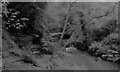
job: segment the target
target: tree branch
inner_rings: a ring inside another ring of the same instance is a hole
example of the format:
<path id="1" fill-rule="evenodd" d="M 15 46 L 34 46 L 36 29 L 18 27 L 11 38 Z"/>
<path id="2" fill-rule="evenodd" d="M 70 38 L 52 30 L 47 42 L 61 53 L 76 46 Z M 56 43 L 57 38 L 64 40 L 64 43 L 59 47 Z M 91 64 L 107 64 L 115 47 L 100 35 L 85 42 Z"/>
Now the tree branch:
<path id="1" fill-rule="evenodd" d="M 74 2 L 70 4 L 69 2 L 68 6 L 69 4 L 68 8 L 69 6 L 68 11 L 68 13 L 67 18 L 66 18 L 64 27 L 60 38 L 59 43 L 61 43 L 63 37 L 67 26 L 69 23 L 68 24 L 68 19 L 70 15 L 70 12 L 72 5 Z"/>
<path id="2" fill-rule="evenodd" d="M 100 18 L 108 15 L 113 12 L 117 4 L 117 3 L 113 6 L 112 10 L 111 10 L 103 15 L 98 16 L 91 19 L 81 25 L 77 27 L 74 33 L 73 33 L 67 41 L 65 47 L 69 42 L 70 40 L 69 39 L 71 39 L 74 35 L 77 30 L 78 32 L 78 29 L 82 27 L 84 25 L 88 23 L 97 18 Z"/>

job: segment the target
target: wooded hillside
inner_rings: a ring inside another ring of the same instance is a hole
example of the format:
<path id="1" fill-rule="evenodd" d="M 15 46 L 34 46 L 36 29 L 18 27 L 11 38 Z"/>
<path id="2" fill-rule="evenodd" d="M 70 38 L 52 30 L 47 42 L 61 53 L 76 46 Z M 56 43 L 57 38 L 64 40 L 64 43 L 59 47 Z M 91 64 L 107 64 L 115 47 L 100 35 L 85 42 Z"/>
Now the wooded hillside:
<path id="1" fill-rule="evenodd" d="M 17 56 L 21 58 L 20 61 L 27 63 L 33 64 L 34 66 L 38 66 L 36 62 L 37 61 L 32 60 L 32 57 L 43 57 L 47 55 L 51 56 L 50 59 L 54 59 L 57 56 L 63 56 L 62 52 L 67 52 L 67 49 L 71 48 L 76 48 L 78 51 L 87 53 L 91 55 L 106 61 L 114 62 L 115 63 L 120 64 L 120 48 L 119 50 L 120 41 L 118 38 L 119 31 L 118 28 L 118 3 L 114 2 L 100 2 L 102 3 L 96 2 L 11 2 L 7 3 L 3 3 L 2 21 L 2 43 L 3 59 L 5 59 L 11 55 Z"/>

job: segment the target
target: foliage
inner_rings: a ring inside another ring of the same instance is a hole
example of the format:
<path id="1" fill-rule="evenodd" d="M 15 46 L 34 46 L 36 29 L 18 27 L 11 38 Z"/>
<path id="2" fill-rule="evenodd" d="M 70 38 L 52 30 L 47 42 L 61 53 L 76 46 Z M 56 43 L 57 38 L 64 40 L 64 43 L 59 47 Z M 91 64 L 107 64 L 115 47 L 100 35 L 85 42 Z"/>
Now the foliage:
<path id="1" fill-rule="evenodd" d="M 6 17 L 4 13 L 3 16 L 3 20 L 7 22 L 2 26 L 9 32 L 14 35 L 17 35 L 15 40 L 18 40 L 18 42 L 22 42 L 17 44 L 22 45 L 20 46 L 25 45 L 22 43 L 28 42 L 23 48 L 27 48 L 28 49 L 35 54 L 41 55 L 42 54 L 50 54 L 50 55 L 65 48 L 72 45 L 77 49 L 84 52 L 88 52 L 88 53 L 97 57 L 101 57 L 103 59 L 107 60 L 118 61 L 119 55 L 120 50 L 116 47 L 119 45 L 119 42 L 116 36 L 112 36 L 116 38 L 111 38 L 112 34 L 116 35 L 117 26 L 117 20 L 113 17 L 115 16 L 111 16 L 114 12 L 114 11 L 116 4 L 109 7 L 105 9 L 101 6 L 106 4 L 102 4 L 100 7 L 95 6 L 98 4 L 88 3 L 77 3 L 73 2 L 69 3 L 32 3 L 26 2 L 28 3 L 17 3 L 11 4 L 11 3 L 7 6 L 8 8 L 9 14 L 8 12 Z M 98 8 L 102 10 L 98 13 Z M 109 57 L 112 55 L 112 58 Z M 22 40 L 19 39 L 24 39 Z"/>
<path id="2" fill-rule="evenodd" d="M 113 33 L 111 34 L 110 34 L 106 37 L 100 42 L 96 42 L 95 40 L 94 44 L 93 42 L 89 48 L 88 53 L 94 56 L 100 57 L 100 58 L 105 60 L 114 62 L 118 62 L 120 58 L 120 52 L 119 47 L 120 43 L 119 45 L 118 34 L 117 33 Z"/>
<path id="3" fill-rule="evenodd" d="M 42 44 L 43 46 L 43 41 L 42 43 L 41 39 L 43 36 L 43 34 L 41 30 L 42 30 L 42 27 L 38 28 L 36 28 L 36 24 L 38 23 L 35 22 L 37 13 L 36 14 L 37 10 L 35 9 L 37 9 L 35 5 L 31 3 L 26 3 L 28 2 L 24 3 L 14 2 L 12 3 L 10 3 L 6 6 L 8 11 L 7 16 L 3 13 L 3 21 L 4 21 L 2 25 L 3 25 L 3 30 L 7 31 L 10 35 L 12 38 L 12 39 L 20 49 L 29 51 L 30 49 L 32 50 L 30 51 L 34 53 L 36 52 L 34 51 L 39 51 L 39 54 L 42 54 L 40 53 L 44 54 L 44 52 L 48 52 L 44 49 L 43 49 Z M 41 50 L 42 48 L 43 50 Z M 34 49 L 32 49 L 31 48 L 32 48 Z"/>

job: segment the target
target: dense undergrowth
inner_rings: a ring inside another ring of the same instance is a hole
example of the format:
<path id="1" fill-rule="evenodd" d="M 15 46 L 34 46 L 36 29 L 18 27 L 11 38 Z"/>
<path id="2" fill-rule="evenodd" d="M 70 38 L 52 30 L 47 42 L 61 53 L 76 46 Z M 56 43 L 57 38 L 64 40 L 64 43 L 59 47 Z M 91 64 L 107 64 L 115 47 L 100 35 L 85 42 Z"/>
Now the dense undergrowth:
<path id="1" fill-rule="evenodd" d="M 60 48 L 66 48 L 66 47 L 74 46 L 76 49 L 82 51 L 82 52 L 88 52 L 90 55 L 95 56 L 107 61 L 111 61 L 111 62 L 119 63 L 120 64 L 120 49 L 118 47 L 120 45 L 120 42 L 118 38 L 118 23 L 116 19 L 114 19 L 113 18 L 109 20 L 101 27 L 96 28 L 96 27 L 93 26 L 92 25 L 90 26 L 90 23 L 89 23 L 92 19 L 89 19 L 89 18 L 92 18 L 92 14 L 91 14 L 91 17 L 89 17 L 90 16 L 88 12 L 89 12 L 89 6 L 87 6 L 87 4 L 84 3 L 82 5 L 81 3 L 63 3 L 63 5 L 65 5 L 65 7 L 63 8 L 61 5 L 56 8 L 53 7 L 54 9 L 53 9 L 52 13 L 49 12 L 49 8 L 50 6 L 48 6 L 48 11 L 46 5 L 48 4 L 43 2 L 43 3 L 29 3 L 29 2 L 23 3 L 22 2 L 21 3 L 18 2 L 18 3 L 14 2 L 9 3 L 7 7 L 7 11 L 9 12 L 7 14 L 3 13 L 3 30 L 7 30 L 8 33 L 11 35 L 13 41 L 16 43 L 19 49 L 29 51 L 31 54 L 41 56 L 45 54 L 52 55 L 57 49 L 60 50 Z M 96 19 L 101 20 L 102 18 L 105 18 L 107 15 L 109 16 L 109 14 L 112 14 L 112 11 L 108 12 L 107 14 L 93 18 L 93 19 Z M 65 10 L 68 10 L 66 14 L 66 11 L 62 11 L 62 9 L 59 8 L 63 8 L 63 10 L 66 8 Z M 91 23 L 91 24 L 99 24 L 99 21 L 96 23 L 95 22 Z M 21 60 L 25 61 L 26 60 L 25 58 L 21 59 Z M 77 6 L 77 4 L 79 4 L 80 6 Z M 57 14 L 54 16 L 54 14 Z M 60 18 L 60 19 L 57 19 L 57 18 Z M 51 8 L 50 10 L 52 10 Z M 53 12 L 55 12 L 55 13 L 53 13 Z M 95 16 L 93 15 L 93 17 Z M 78 10 L 75 10 L 78 9 Z M 56 17 L 59 16 L 59 17 Z M 96 13 L 97 14 L 97 12 Z M 102 22 L 101 23 L 102 24 Z"/>
<path id="2" fill-rule="evenodd" d="M 5 23 L 3 23 L 3 29 L 7 31 L 10 36 L 12 36 L 12 40 L 16 43 L 19 48 L 23 50 L 29 50 L 34 54 L 42 55 L 43 54 L 48 54 L 49 52 L 45 49 L 43 47 L 43 43 L 41 39 L 43 37 L 42 26 L 40 27 L 42 28 L 37 29 L 36 24 L 37 26 L 36 19 L 37 11 L 38 11 L 35 5 L 35 3 L 28 3 L 30 2 L 26 3 L 28 2 L 24 3 L 20 2 L 21 3 L 17 2 L 10 2 L 7 6 L 7 8 L 8 12 L 6 17 L 4 13 L 3 15 L 3 19 Z M 43 10 L 44 6 L 44 3 L 41 3 L 41 6 L 39 3 L 38 7 L 39 5 Z"/>

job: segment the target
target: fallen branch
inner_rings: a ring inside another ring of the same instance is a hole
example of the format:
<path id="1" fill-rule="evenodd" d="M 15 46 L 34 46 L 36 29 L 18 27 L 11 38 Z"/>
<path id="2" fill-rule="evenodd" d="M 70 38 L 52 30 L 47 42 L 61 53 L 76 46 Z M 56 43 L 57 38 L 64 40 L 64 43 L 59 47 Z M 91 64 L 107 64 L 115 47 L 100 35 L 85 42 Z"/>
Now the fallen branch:
<path id="1" fill-rule="evenodd" d="M 63 33 L 50 33 L 51 36 L 61 35 Z"/>

